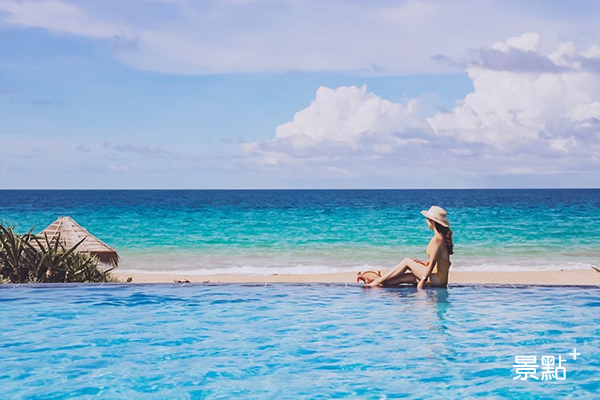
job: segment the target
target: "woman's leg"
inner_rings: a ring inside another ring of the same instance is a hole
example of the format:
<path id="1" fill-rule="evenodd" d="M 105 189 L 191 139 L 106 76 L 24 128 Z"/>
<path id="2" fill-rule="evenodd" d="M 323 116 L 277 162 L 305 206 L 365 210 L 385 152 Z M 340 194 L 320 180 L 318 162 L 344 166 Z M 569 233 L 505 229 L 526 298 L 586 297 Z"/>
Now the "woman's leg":
<path id="1" fill-rule="evenodd" d="M 385 284 L 389 281 L 402 275 L 408 270 L 412 272 L 414 276 L 422 276 L 426 273 L 427 269 L 424 265 L 420 264 L 409 258 L 405 258 L 394 268 L 380 278 L 374 280 L 367 286 L 379 286 Z"/>
<path id="2" fill-rule="evenodd" d="M 412 273 L 408 272 L 395 278 L 387 280 L 383 285 L 386 286 L 393 286 L 398 285 L 404 283 L 408 283 L 416 285 L 418 282 L 417 278 Z"/>
<path id="3" fill-rule="evenodd" d="M 381 272 L 379 271 L 367 271 L 363 272 L 358 272 L 357 275 L 357 282 L 361 280 L 366 284 L 372 283 L 371 282 L 375 279 L 381 277 Z"/>

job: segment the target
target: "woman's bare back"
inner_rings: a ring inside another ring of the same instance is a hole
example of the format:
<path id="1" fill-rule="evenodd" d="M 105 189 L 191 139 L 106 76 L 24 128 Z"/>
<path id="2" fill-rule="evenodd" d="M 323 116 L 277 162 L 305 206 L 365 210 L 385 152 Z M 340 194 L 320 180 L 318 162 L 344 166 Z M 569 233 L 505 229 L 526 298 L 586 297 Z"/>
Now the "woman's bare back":
<path id="1" fill-rule="evenodd" d="M 434 264 L 432 272 L 430 276 L 430 280 L 433 286 L 440 286 L 444 287 L 447 286 L 449 273 L 449 270 L 451 263 L 446 245 L 443 241 L 441 245 L 442 246 L 441 253 L 439 258 Z M 431 248 L 434 244 L 435 236 L 430 241 L 427 247 L 426 252 L 429 257 L 431 254 Z"/>

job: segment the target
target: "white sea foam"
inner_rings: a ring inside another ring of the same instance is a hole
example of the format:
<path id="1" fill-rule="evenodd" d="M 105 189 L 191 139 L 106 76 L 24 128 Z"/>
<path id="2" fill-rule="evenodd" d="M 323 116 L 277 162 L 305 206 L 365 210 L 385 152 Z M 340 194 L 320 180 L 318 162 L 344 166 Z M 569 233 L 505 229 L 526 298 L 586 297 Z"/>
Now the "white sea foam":
<path id="1" fill-rule="evenodd" d="M 552 260 L 547 260 L 543 261 L 522 259 L 522 260 L 509 262 L 505 260 L 478 260 L 480 261 L 465 260 L 461 263 L 457 263 L 453 262 L 452 270 L 461 271 L 545 271 L 574 270 L 589 269 L 593 263 L 580 261 Z"/>
<path id="2" fill-rule="evenodd" d="M 200 275 L 233 274 L 254 275 L 293 274 L 316 274 L 354 272 L 372 269 L 379 270 L 393 268 L 399 260 L 384 259 L 369 263 L 356 260 L 329 258 L 300 257 L 300 259 L 285 259 L 285 257 L 233 257 L 202 255 L 193 256 L 189 255 L 182 256 L 170 255 L 150 255 L 125 258 L 119 270 L 125 273 L 154 273 Z M 558 258 L 554 259 L 526 258 L 463 258 L 455 257 L 452 261 L 452 270 L 459 271 L 548 271 L 589 269 L 594 260 L 586 258 L 568 259 Z"/>

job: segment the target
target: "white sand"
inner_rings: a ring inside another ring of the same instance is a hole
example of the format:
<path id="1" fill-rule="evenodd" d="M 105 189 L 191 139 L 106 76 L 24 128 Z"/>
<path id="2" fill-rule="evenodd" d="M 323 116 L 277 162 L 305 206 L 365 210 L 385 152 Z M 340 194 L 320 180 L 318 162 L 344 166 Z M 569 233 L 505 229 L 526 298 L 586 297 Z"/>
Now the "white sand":
<path id="1" fill-rule="evenodd" d="M 525 284 L 548 285 L 589 285 L 600 286 L 600 274 L 590 268 L 589 270 L 541 271 L 493 271 L 489 272 L 477 271 L 450 271 L 449 284 Z M 356 273 L 312 274 L 243 275 L 192 275 L 165 273 L 123 273 L 116 271 L 116 275 L 122 281 L 126 281 L 130 276 L 133 283 L 172 283 L 178 280 L 183 281 L 187 280 L 196 283 L 206 282 L 215 283 L 275 283 L 279 282 L 296 283 L 356 283 Z"/>

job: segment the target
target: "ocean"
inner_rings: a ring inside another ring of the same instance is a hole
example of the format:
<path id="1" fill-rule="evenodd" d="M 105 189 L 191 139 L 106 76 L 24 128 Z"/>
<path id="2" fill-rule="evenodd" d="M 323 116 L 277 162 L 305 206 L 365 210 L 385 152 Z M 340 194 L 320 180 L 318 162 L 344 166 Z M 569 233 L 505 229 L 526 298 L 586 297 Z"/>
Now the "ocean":
<path id="1" fill-rule="evenodd" d="M 425 249 L 431 234 L 420 212 L 436 204 L 445 208 L 454 233 L 455 253 L 452 259 L 452 270 L 534 270 L 585 269 L 600 262 L 600 189 L 500 189 L 494 190 L 0 190 L 0 218 L 7 224 L 18 224 L 18 232 L 40 231 L 60 216 L 70 216 L 96 236 L 117 250 L 121 258 L 120 271 L 151 272 L 161 271 L 194 274 L 233 273 L 255 274 L 343 272 L 394 267 L 404 257 L 426 259 Z"/>

